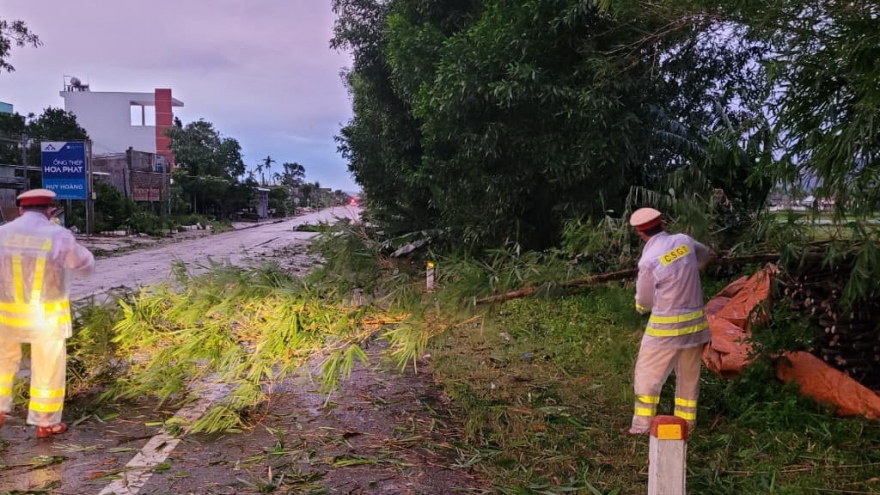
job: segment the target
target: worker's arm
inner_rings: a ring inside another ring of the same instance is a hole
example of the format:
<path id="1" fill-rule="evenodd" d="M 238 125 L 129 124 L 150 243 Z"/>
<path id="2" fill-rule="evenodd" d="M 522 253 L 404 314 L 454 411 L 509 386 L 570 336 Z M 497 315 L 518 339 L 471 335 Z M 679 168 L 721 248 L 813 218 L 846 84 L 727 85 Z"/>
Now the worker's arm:
<path id="1" fill-rule="evenodd" d="M 88 274 L 92 273 L 94 269 L 95 261 L 93 254 L 86 248 L 78 243 L 72 233 L 65 230 L 56 242 L 60 243 L 60 251 L 63 257 L 63 264 L 65 268 L 80 274 Z"/>
<path id="2" fill-rule="evenodd" d="M 636 287 L 635 306 L 637 311 L 642 314 L 649 313 L 653 305 L 654 288 L 655 284 L 654 280 L 653 271 L 647 266 L 644 267 L 640 266 L 637 281 Z"/>
<path id="3" fill-rule="evenodd" d="M 693 241 L 694 245 L 694 250 L 698 261 L 698 265 L 700 270 L 704 269 L 710 260 L 711 258 L 711 253 L 710 249 L 706 246 L 696 241 Z"/>

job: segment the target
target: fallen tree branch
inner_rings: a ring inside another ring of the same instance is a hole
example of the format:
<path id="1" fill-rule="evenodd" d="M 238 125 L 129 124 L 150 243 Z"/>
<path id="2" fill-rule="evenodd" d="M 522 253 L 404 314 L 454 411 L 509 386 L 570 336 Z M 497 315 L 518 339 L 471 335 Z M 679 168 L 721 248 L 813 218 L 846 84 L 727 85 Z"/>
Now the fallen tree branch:
<path id="1" fill-rule="evenodd" d="M 638 268 L 633 268 L 619 271 L 583 277 L 562 282 L 556 285 L 563 288 L 574 288 L 595 285 L 602 283 L 635 277 L 638 273 Z M 777 262 L 780 258 L 780 253 L 761 253 L 732 257 L 720 257 L 714 258 L 709 262 L 709 266 L 730 266 L 759 263 Z M 489 296 L 476 300 L 477 304 L 496 302 L 500 302 L 533 295 L 543 288 L 547 288 L 550 286 L 546 284 L 542 286 L 532 286 L 500 294 Z M 824 255 L 817 253 L 806 253 L 805 258 L 823 259 Z"/>
<path id="2" fill-rule="evenodd" d="M 637 268 L 614 272 L 583 277 L 562 282 L 557 286 L 569 288 L 585 286 L 629 278 L 636 276 L 638 272 Z M 532 295 L 542 288 L 548 286 L 532 286 L 498 295 L 488 296 L 477 300 L 476 303 L 498 302 Z"/>

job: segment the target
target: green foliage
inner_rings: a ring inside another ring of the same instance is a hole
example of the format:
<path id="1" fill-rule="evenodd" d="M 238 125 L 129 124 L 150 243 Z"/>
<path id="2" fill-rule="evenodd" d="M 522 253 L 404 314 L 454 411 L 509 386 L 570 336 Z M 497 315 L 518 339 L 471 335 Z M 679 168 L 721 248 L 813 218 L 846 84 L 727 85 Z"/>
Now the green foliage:
<path id="1" fill-rule="evenodd" d="M 773 107 L 780 147 L 787 159 L 772 171 L 788 186 L 801 186 L 807 181 L 815 183 L 817 198 L 835 198 L 837 215 L 872 215 L 880 206 L 880 198 L 877 194 L 876 164 L 880 154 L 880 129 L 877 117 L 880 113 L 880 100 L 875 83 L 880 74 L 876 61 L 880 53 L 880 12 L 874 3 L 830 1 L 816 3 L 802 0 L 786 0 L 763 5 L 744 3 L 741 20 L 753 27 L 753 35 L 769 45 L 768 56 L 765 60 L 771 71 L 771 84 L 784 89 L 778 93 Z"/>
<path id="2" fill-rule="evenodd" d="M 557 284 L 587 274 L 589 267 L 585 265 L 575 265 L 551 253 L 541 253 L 533 251 L 523 251 L 519 245 L 509 244 L 502 248 L 487 250 L 484 258 L 478 259 L 467 256 L 437 257 L 437 278 L 440 288 L 437 296 L 446 304 L 443 308 L 450 309 L 464 305 L 472 305 L 475 297 L 504 293 L 508 291 L 527 286 L 543 286 L 542 295 L 550 295 Z"/>
<path id="3" fill-rule="evenodd" d="M 270 174 L 272 164 L 276 162 L 271 156 L 267 156 L 257 167 L 257 171 L 260 175 L 260 185 L 264 187 L 267 185 L 266 179 L 265 178 L 266 174 Z"/>
<path id="4" fill-rule="evenodd" d="M 47 107 L 41 115 L 28 114 L 26 118 L 17 113 L 13 114 L 0 114 L 0 138 L 5 138 L 11 140 L 6 142 L 0 142 L 0 163 L 9 164 L 21 164 L 22 156 L 20 140 L 23 135 L 28 138 L 26 149 L 27 164 L 33 167 L 39 167 L 41 163 L 41 154 L 39 142 L 43 140 L 60 140 L 64 141 L 79 140 L 88 140 L 88 134 L 77 122 L 74 114 L 59 108 Z M 42 186 L 40 173 L 31 173 L 27 176 L 30 188 L 38 188 Z"/>
<path id="5" fill-rule="evenodd" d="M 760 48 L 753 67 L 758 68 L 757 79 L 764 88 L 763 93 L 748 94 L 743 102 L 751 107 L 762 106 L 771 124 L 761 149 L 763 158 L 754 174 L 767 178 L 780 191 L 796 197 L 813 196 L 819 200 L 834 200 L 833 220 L 850 224 L 847 235 L 866 249 L 866 255 L 857 255 L 863 262 L 852 278 L 875 277 L 880 271 L 880 262 L 869 253 L 876 251 L 877 239 L 871 223 L 879 207 L 877 162 L 880 157 L 880 94 L 876 90 L 876 81 L 880 74 L 876 61 L 880 55 L 880 12 L 874 2 L 783 0 L 770 2 L 721 0 L 702 3 L 711 8 L 720 7 L 729 21 L 731 38 Z M 850 284 L 848 291 L 853 298 L 867 294 L 859 288 L 867 284 Z M 797 228 L 793 234 L 782 233 L 785 238 L 802 237 L 803 229 Z M 813 206 L 812 218 L 818 217 L 818 200 Z M 771 236 L 768 241 L 783 244 Z M 782 232 L 778 225 L 771 230 Z M 771 226 L 765 222 L 760 228 Z"/>
<path id="6" fill-rule="evenodd" d="M 632 414 L 632 367 L 645 320 L 632 310 L 632 289 L 612 285 L 549 302 L 539 299 L 512 300 L 484 314 L 484 318 L 453 329 L 429 345 L 435 377 L 446 391 L 467 439 L 458 444 L 460 467 L 468 466 L 495 483 L 496 493 L 644 493 L 648 440 L 625 434 Z M 697 428 L 689 437 L 687 485 L 693 493 L 724 495 L 747 493 L 875 492 L 874 482 L 880 473 L 875 445 L 880 438 L 880 427 L 866 420 L 835 418 L 822 406 L 776 381 L 768 361 L 761 361 L 736 380 L 725 380 L 707 373 L 703 376 Z M 661 395 L 660 410 L 671 411 L 674 386 L 669 382 Z"/>
<path id="7" fill-rule="evenodd" d="M 291 188 L 295 188 L 304 182 L 305 174 L 305 167 L 297 162 L 290 163 L 286 162 L 282 164 L 282 173 L 276 173 L 276 181 L 280 184 Z"/>
<path id="8" fill-rule="evenodd" d="M 132 232 L 143 233 L 154 236 L 160 236 L 172 230 L 174 226 L 172 222 L 162 218 L 154 213 L 141 208 L 135 208 L 126 219 L 125 226 Z"/>
<path id="9" fill-rule="evenodd" d="M 290 190 L 285 186 L 277 186 L 270 188 L 268 208 L 275 210 L 275 216 L 282 217 L 286 216 L 293 211 L 293 206 L 291 203 Z"/>
<path id="10" fill-rule="evenodd" d="M 4 19 L 0 19 L 0 71 L 13 72 L 15 69 L 8 60 L 13 46 L 21 48 L 27 46 L 40 47 L 42 43 L 37 35 L 30 31 L 24 22 L 19 20 L 11 21 Z"/>
<path id="11" fill-rule="evenodd" d="M 100 304 L 93 301 L 81 303 L 74 313 L 74 326 L 76 330 L 73 338 L 68 340 L 67 379 L 68 395 L 72 396 L 98 388 L 121 373 L 124 365 L 118 354 L 118 346 L 114 341 L 114 327 L 122 316 L 122 309 L 118 301 L 125 300 L 123 296 L 113 296 L 112 300 Z"/>
<path id="12" fill-rule="evenodd" d="M 4 139 L 0 143 L 0 163 L 7 164 L 21 164 L 21 154 L 18 142 L 25 131 L 26 122 L 25 117 L 17 113 L 12 114 L 4 113 L 0 113 L 0 138 Z"/>
<path id="13" fill-rule="evenodd" d="M 562 253 L 575 261 L 588 263 L 596 272 L 604 272 L 631 267 L 634 260 L 640 255 L 640 240 L 635 235 L 624 219 L 608 216 L 596 222 L 589 218 L 578 220 L 570 220 L 565 223 L 561 248 Z"/>
<path id="14" fill-rule="evenodd" d="M 226 218 L 233 212 L 247 207 L 252 200 L 256 183 L 252 182 L 240 183 L 238 178 L 245 174 L 245 166 L 241 154 L 241 147 L 236 139 L 221 136 L 208 121 L 200 120 L 182 127 L 174 126 L 167 132 L 172 142 L 170 146 L 175 155 L 176 168 L 172 172 L 172 178 L 191 206 L 190 212 L 212 214 Z"/>
<path id="15" fill-rule="evenodd" d="M 392 259 L 375 285 L 389 307 L 405 309 L 409 316 L 383 333 L 391 343 L 390 355 L 400 365 L 417 362 L 425 355 L 431 356 L 431 370 L 449 397 L 463 436 L 457 445 L 459 466 L 471 468 L 494 482 L 497 493 L 635 493 L 644 491 L 644 468 L 649 453 L 645 439 L 625 434 L 632 412 L 631 371 L 646 319 L 632 310 L 632 288 L 614 284 L 551 299 L 527 298 L 492 306 L 471 306 L 474 296 L 555 280 L 562 281 L 578 275 L 579 266 L 555 261 L 553 253 L 520 252 L 514 244 L 481 259 L 428 255 L 436 261 L 438 289 L 425 295 L 423 264 Z M 880 472 L 873 446 L 880 438 L 880 429 L 871 421 L 835 418 L 827 408 L 776 381 L 772 361 L 782 349 L 795 350 L 811 346 L 809 331 L 798 317 L 777 308 L 769 325 L 754 328 L 757 363 L 736 380 L 725 380 L 707 373 L 703 378 L 697 429 L 689 439 L 688 484 L 695 492 L 717 494 L 871 490 Z M 572 224 L 567 236 L 569 252 L 588 260 L 581 268 L 600 265 L 613 266 L 616 260 L 597 257 L 604 242 L 627 243 L 613 217 L 602 230 Z M 348 239 L 346 256 L 374 251 L 374 244 L 351 232 L 360 244 Z M 672 381 L 663 390 L 660 409 L 672 410 Z M 729 280 L 706 280 L 708 293 L 725 286 Z M 357 350 L 345 356 L 340 352 L 334 367 L 354 360 Z M 465 316 L 457 312 L 462 306 L 470 306 Z M 346 271 L 356 269 L 350 264 L 342 264 Z"/>
<path id="16" fill-rule="evenodd" d="M 94 182 L 94 189 L 96 196 L 94 207 L 96 218 L 96 224 L 95 229 L 97 232 L 108 231 L 113 231 L 129 227 L 130 219 L 138 209 L 137 204 L 131 200 L 127 198 L 112 185 L 105 182 Z"/>
<path id="17" fill-rule="evenodd" d="M 430 202 L 431 194 L 428 185 L 418 172 L 422 159 L 419 124 L 412 114 L 411 106 L 394 91 L 391 84 L 391 72 L 385 57 L 386 34 L 385 19 L 391 6 L 387 3 L 374 0 L 333 0 L 333 10 L 338 16 L 331 45 L 335 48 L 352 50 L 354 68 L 343 76 L 351 92 L 354 116 L 337 137 L 340 152 L 349 162 L 349 169 L 368 195 L 377 200 L 370 203 L 369 218 L 381 222 L 391 235 L 432 227 L 438 218 L 438 212 Z"/>
<path id="18" fill-rule="evenodd" d="M 311 359 L 333 349 L 340 349 L 342 359 L 340 366 L 331 357 L 326 369 L 344 374 L 350 371 L 350 356 L 359 356 L 356 350 L 343 350 L 369 336 L 361 327 L 361 321 L 373 315 L 370 307 L 357 308 L 327 301 L 310 292 L 300 281 L 271 266 L 248 270 L 212 263 L 202 275 L 189 274 L 181 264 L 176 267 L 178 292 L 170 284 L 143 290 L 129 301 L 120 301 L 123 315 L 114 328 L 115 359 L 124 359 L 128 367 L 124 376 L 116 380 L 103 397 L 117 400 L 155 397 L 161 402 L 185 400 L 189 393 L 212 393 L 223 387 L 230 392 L 201 419 L 186 428 L 191 432 L 215 432 L 239 428 L 246 424 L 247 412 L 265 400 L 270 384 L 288 377 Z M 329 373 L 322 376 L 328 386 L 335 384 L 339 377 Z"/>
<path id="19" fill-rule="evenodd" d="M 96 223 L 95 228 L 97 232 L 107 231 L 124 230 L 130 233 L 141 233 L 156 236 L 161 236 L 174 231 L 178 225 L 193 225 L 197 223 L 204 225 L 215 224 L 200 216 L 180 217 L 173 219 L 158 215 L 152 211 L 140 206 L 135 202 L 126 197 L 110 184 L 102 182 L 95 182 L 96 199 L 95 203 Z M 82 205 L 75 205 L 75 219 L 68 216 L 69 224 L 76 224 L 80 229 L 84 229 Z"/>
<path id="20" fill-rule="evenodd" d="M 77 121 L 74 113 L 59 108 L 47 107 L 40 116 L 29 115 L 26 128 L 26 132 L 30 138 L 37 140 L 88 140 L 89 137 L 85 129 L 81 127 Z M 35 156 L 38 164 L 40 157 L 38 146 Z"/>
<path id="21" fill-rule="evenodd" d="M 363 224 L 355 224 L 345 219 L 332 226 L 323 227 L 323 232 L 314 238 L 309 249 L 312 254 L 318 254 L 321 259 L 320 265 L 309 275 L 309 279 L 317 284 L 324 290 L 338 298 L 343 298 L 355 290 L 372 295 L 378 293 L 382 277 L 382 263 L 379 256 L 380 244 L 367 231 Z"/>
<path id="22" fill-rule="evenodd" d="M 557 246 L 568 218 L 602 219 L 609 209 L 622 216 L 635 202 L 630 187 L 665 192 L 676 184 L 670 198 L 682 205 L 698 203 L 701 215 L 713 209 L 712 193 L 721 190 L 735 207 L 734 218 L 716 215 L 729 233 L 742 231 L 742 226 L 762 204 L 770 185 L 759 175 L 747 186 L 756 165 L 755 156 L 766 157 L 767 129 L 754 98 L 763 90 L 761 78 L 751 70 L 759 46 L 727 43 L 719 33 L 731 28 L 697 5 L 678 2 L 655 2 L 648 8 L 638 2 L 605 4 L 570 0 L 520 2 L 509 0 L 449 0 L 428 5 L 414 0 L 337 0 L 334 46 L 352 50 L 355 67 L 345 76 L 353 99 L 354 117 L 339 133 L 340 149 L 368 197 L 367 216 L 393 235 L 439 227 L 457 248 L 481 248 L 515 242 L 527 249 Z"/>

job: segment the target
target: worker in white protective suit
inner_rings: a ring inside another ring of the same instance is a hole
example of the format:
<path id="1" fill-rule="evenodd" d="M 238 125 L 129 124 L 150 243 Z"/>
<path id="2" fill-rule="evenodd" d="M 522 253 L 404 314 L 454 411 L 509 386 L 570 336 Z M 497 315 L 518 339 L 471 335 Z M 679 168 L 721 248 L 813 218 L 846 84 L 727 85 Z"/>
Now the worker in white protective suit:
<path id="1" fill-rule="evenodd" d="M 22 343 L 30 343 L 31 355 L 30 396 L 27 423 L 36 426 L 36 437 L 45 438 L 64 433 L 68 426 L 61 421 L 65 395 L 66 371 L 66 339 L 72 336 L 72 327 L 69 298 L 70 273 L 90 273 L 94 267 L 94 257 L 86 248 L 78 244 L 70 231 L 52 222 L 55 193 L 45 189 L 34 189 L 18 196 L 20 217 L 0 227 L 0 424 L 13 407 L 13 383 L 20 364 Z"/>
<path id="2" fill-rule="evenodd" d="M 676 377 L 674 415 L 685 420 L 691 428 L 695 425 L 696 419 L 702 349 L 709 342 L 711 335 L 705 313 L 700 271 L 709 260 L 710 252 L 707 247 L 684 234 L 670 234 L 665 232 L 660 212 L 651 208 L 641 208 L 632 214 L 630 222 L 642 240 L 646 242 L 640 259 L 635 304 L 637 311 L 651 315 L 642 340 L 634 374 L 635 407 L 630 434 L 647 434 L 656 413 L 662 387 L 673 370 Z"/>

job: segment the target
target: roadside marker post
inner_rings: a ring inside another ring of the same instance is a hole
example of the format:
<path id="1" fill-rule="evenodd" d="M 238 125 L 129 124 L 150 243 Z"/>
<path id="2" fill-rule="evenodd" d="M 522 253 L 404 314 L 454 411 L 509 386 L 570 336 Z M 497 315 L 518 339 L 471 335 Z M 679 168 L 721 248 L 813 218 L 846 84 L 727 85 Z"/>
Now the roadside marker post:
<path id="1" fill-rule="evenodd" d="M 435 269 L 435 265 L 433 261 L 427 261 L 426 278 L 426 284 L 428 292 L 433 292 L 434 288 Z"/>
<path id="2" fill-rule="evenodd" d="M 648 487 L 648 495 L 685 495 L 687 439 L 688 435 L 688 424 L 684 419 L 673 416 L 656 416 L 653 420 L 650 429 Z"/>

